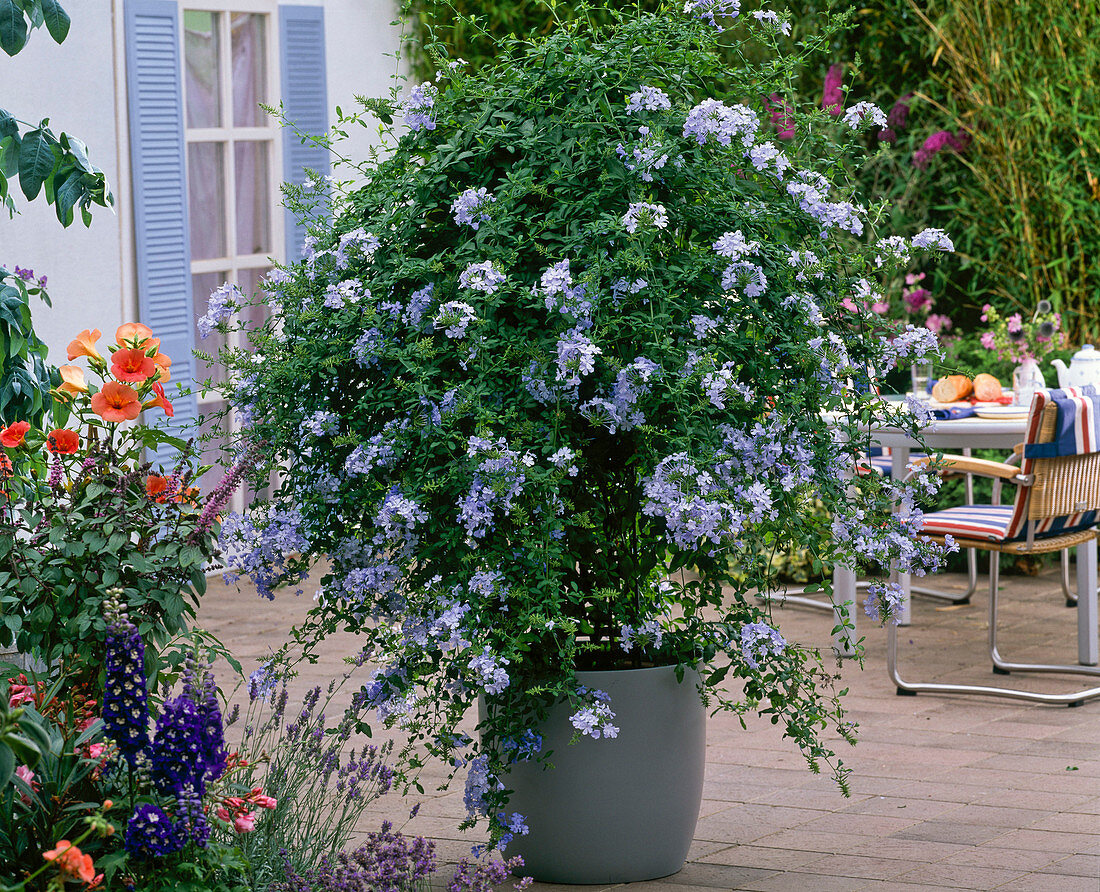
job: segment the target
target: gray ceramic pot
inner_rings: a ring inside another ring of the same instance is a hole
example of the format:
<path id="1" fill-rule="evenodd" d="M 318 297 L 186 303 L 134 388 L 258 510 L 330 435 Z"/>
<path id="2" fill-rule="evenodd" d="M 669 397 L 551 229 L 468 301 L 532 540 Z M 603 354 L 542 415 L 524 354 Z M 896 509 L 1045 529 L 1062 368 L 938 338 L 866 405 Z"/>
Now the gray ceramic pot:
<path id="1" fill-rule="evenodd" d="M 545 749 L 553 750 L 551 771 L 529 762 L 514 766 L 505 782 L 514 792 L 507 809 L 525 816 L 531 833 L 516 837 L 506 850 L 506 856 L 523 855 L 526 873 L 543 882 L 574 884 L 620 883 L 659 878 L 679 871 L 685 862 L 698 819 L 705 768 L 705 710 L 698 693 L 699 673 L 688 670 L 682 683 L 677 682 L 674 666 L 634 670 L 578 672 L 580 684 L 609 693 L 619 732 L 618 738 L 594 740 L 585 736 L 574 746 L 567 745 L 573 734 L 568 703 L 552 707 L 542 729 Z"/>

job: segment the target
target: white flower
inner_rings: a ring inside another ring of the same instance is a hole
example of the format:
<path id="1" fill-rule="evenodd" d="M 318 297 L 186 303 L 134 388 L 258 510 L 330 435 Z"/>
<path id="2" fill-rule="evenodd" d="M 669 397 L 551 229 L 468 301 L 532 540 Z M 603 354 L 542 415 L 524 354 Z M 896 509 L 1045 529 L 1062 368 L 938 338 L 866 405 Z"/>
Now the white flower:
<path id="1" fill-rule="evenodd" d="M 853 130 L 860 129 L 873 125 L 880 127 L 887 127 L 887 116 L 884 112 L 872 103 L 862 100 L 846 110 L 842 120 Z"/>

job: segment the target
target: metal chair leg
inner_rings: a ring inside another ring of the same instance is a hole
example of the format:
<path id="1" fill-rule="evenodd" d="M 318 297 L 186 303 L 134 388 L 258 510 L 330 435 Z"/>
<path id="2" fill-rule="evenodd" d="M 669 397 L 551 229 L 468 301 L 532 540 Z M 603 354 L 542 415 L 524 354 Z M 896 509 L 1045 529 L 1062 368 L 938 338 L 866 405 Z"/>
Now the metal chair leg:
<path id="1" fill-rule="evenodd" d="M 910 591 L 926 596 L 947 601 L 955 605 L 962 605 L 969 604 L 972 596 L 976 591 L 978 584 L 977 549 L 967 549 L 968 587 L 965 593 L 961 595 L 925 587 L 912 586 Z"/>
<path id="2" fill-rule="evenodd" d="M 961 595 L 925 587 L 912 586 L 911 591 L 926 596 L 947 601 L 955 605 L 962 605 L 969 604 L 972 596 L 976 592 L 978 584 L 977 559 L 977 549 L 967 549 L 968 587 L 965 594 Z M 965 474 L 965 493 L 967 504 L 973 503 L 974 499 L 973 474 Z M 963 455 L 969 456 L 971 451 L 968 447 L 962 450 Z M 999 500 L 999 492 L 993 503 L 997 504 Z M 996 480 L 995 484 L 999 486 L 1001 480 Z"/>
<path id="3" fill-rule="evenodd" d="M 998 590 L 999 563 L 996 552 L 991 554 L 991 576 L 989 626 L 989 652 L 994 668 L 1005 674 L 1012 672 L 1061 673 L 1100 677 L 1100 667 L 1079 664 L 1048 664 L 1020 663 L 1008 661 L 1000 654 L 998 646 Z M 1063 554 L 1063 568 L 1068 567 L 1068 549 Z M 1068 580 L 1063 574 L 1063 585 L 1068 584 Z"/>
<path id="4" fill-rule="evenodd" d="M 898 666 L 897 628 L 891 624 L 887 630 L 887 671 L 899 694 L 931 693 L 992 696 L 1040 703 L 1061 704 L 1075 706 L 1100 696 L 1100 686 L 1073 693 L 1059 694 L 1049 694 L 994 686 L 911 682 L 902 678 Z M 997 590 L 999 582 L 999 553 L 991 551 L 990 578 L 990 652 L 996 651 L 996 616 Z M 1040 669 L 1030 664 L 1006 664 L 1007 668 L 1015 666 L 1026 667 L 1028 671 L 1053 671 L 1092 675 L 1097 673 L 1092 667 L 1056 667 L 1049 669 Z"/>
<path id="5" fill-rule="evenodd" d="M 1077 593 L 1071 590 L 1070 585 L 1070 558 L 1068 549 L 1061 552 L 1061 580 L 1062 590 L 1065 597 L 1065 603 L 1067 608 L 1073 607 L 1077 606 L 1078 598 Z"/>
<path id="6" fill-rule="evenodd" d="M 789 592 L 805 592 L 804 585 L 792 588 L 788 588 L 772 593 L 756 593 L 756 599 L 761 602 L 772 602 L 782 606 L 789 604 L 797 606 L 802 606 L 826 612 L 834 612 L 834 605 L 829 602 L 798 594 L 789 594 Z M 867 588 L 871 583 L 867 581 L 856 581 L 856 589 Z"/>

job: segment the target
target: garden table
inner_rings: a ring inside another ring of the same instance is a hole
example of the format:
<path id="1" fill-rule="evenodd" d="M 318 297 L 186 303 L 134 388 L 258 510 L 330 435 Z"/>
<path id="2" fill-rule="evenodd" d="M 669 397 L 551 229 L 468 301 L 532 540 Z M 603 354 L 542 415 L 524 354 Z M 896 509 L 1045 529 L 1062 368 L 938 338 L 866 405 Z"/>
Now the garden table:
<path id="1" fill-rule="evenodd" d="M 969 417 L 962 419 L 930 421 L 922 428 L 921 435 L 926 448 L 938 452 L 966 452 L 978 448 L 1010 450 L 1025 439 L 1026 419 L 987 419 Z M 896 427 L 871 423 L 867 432 L 871 442 L 891 449 L 891 468 L 894 479 L 901 479 L 906 475 L 911 449 L 916 443 L 906 431 Z M 1096 665 L 1100 659 L 1097 629 L 1097 603 L 1094 589 L 1093 597 L 1080 597 L 1078 601 L 1078 638 L 1079 662 L 1083 665 Z M 856 611 L 856 576 L 851 570 L 838 566 L 834 569 L 833 600 L 835 605 L 847 604 L 854 624 Z M 896 572 L 893 577 L 902 587 L 904 595 L 900 616 L 900 625 L 910 624 L 910 574 Z M 1092 568 L 1097 566 L 1097 541 L 1093 539 L 1078 548 L 1085 550 L 1079 554 Z M 850 652 L 855 630 L 850 630 L 847 636 L 839 636 L 834 645 L 840 654 Z"/>

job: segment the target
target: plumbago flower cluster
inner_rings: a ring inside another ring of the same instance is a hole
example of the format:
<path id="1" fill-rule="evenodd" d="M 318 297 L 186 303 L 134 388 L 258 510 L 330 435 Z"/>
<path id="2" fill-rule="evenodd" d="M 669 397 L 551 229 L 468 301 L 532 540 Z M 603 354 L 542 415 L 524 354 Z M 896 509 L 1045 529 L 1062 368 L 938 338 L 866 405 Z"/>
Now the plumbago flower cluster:
<path id="1" fill-rule="evenodd" d="M 838 148 L 804 126 L 782 149 L 774 141 L 765 98 L 782 90 L 752 64 L 720 76 L 738 86 L 730 97 L 710 94 L 722 63 L 717 52 L 737 3 L 700 3 L 659 15 L 626 14 L 608 31 L 573 24 L 477 78 L 454 68 L 431 98 L 429 127 L 423 89 L 409 100 L 406 129 L 383 160 L 363 170 L 369 184 L 339 201 L 333 223 L 316 225 L 305 260 L 270 277 L 272 320 L 251 333 L 256 355 L 224 354 L 236 371 L 227 396 L 252 421 L 247 436 L 267 442 L 283 476 L 269 503 L 224 526 L 230 562 L 253 574 L 266 594 L 278 582 L 299 582 L 318 559 L 327 560 L 314 617 L 362 633 L 375 671 L 363 694 L 379 721 L 396 724 L 465 777 L 470 820 L 489 814 L 495 838 L 524 832 L 524 817 L 506 812 L 508 765 L 541 754 L 534 713 L 555 698 L 572 701 L 577 734 L 602 739 L 616 736 L 614 700 L 577 684 L 577 669 L 674 663 L 703 665 L 706 693 L 731 710 L 773 715 L 816 768 L 823 759 L 844 775 L 819 735 L 830 725 L 851 736 L 821 656 L 784 639 L 752 594 L 772 587 L 767 555 L 790 544 L 855 566 L 893 563 L 918 574 L 936 551 L 918 536 L 922 485 L 851 475 L 859 453 L 860 425 L 878 407 L 863 382 L 937 349 L 928 329 L 890 330 L 854 296 L 869 295 L 906 259 L 949 249 L 943 232 L 896 236 L 881 249 L 876 217 L 843 180 Z M 782 52 L 767 17 L 741 16 L 733 25 Z M 459 719 L 480 696 L 488 703 L 477 740 L 456 731 Z M 333 283 L 351 282 L 360 299 L 335 310 L 321 304 Z M 801 507 L 819 497 L 834 520 L 831 541 Z M 745 681 L 738 697 L 719 685 L 726 676 Z M 901 408 L 894 421 L 912 427 L 914 418 Z"/>

